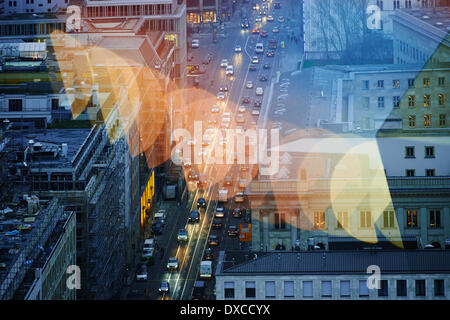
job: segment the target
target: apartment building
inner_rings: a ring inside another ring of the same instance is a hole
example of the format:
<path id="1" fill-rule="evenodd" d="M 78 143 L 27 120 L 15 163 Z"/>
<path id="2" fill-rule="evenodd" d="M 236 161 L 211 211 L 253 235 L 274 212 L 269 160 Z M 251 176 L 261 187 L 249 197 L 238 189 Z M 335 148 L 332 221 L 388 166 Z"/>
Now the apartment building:
<path id="1" fill-rule="evenodd" d="M 12 1 L 7 0 L 0 4 L 3 8 L 3 15 L 19 14 L 32 13 L 52 13 L 66 9 L 69 4 L 69 0 L 10 0 Z"/>
<path id="2" fill-rule="evenodd" d="M 216 281 L 216 300 L 223 300 L 385 300 L 448 300 L 450 287 L 449 278 L 450 251 L 421 250 L 419 251 L 381 251 L 375 252 L 353 251 L 290 252 L 264 253 L 257 252 L 249 255 L 241 252 L 221 251 L 215 273 Z M 373 267 L 380 271 L 380 278 L 375 280 L 369 279 L 373 271 Z"/>

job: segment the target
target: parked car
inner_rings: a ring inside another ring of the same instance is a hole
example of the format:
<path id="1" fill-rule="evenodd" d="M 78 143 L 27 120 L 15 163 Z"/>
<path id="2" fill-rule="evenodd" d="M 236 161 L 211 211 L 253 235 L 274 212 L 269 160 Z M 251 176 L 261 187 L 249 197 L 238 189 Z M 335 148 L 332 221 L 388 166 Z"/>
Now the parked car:
<path id="1" fill-rule="evenodd" d="M 141 265 L 138 269 L 136 276 L 136 280 L 139 281 L 146 281 L 148 276 L 147 270 L 147 266 L 145 265 Z"/>

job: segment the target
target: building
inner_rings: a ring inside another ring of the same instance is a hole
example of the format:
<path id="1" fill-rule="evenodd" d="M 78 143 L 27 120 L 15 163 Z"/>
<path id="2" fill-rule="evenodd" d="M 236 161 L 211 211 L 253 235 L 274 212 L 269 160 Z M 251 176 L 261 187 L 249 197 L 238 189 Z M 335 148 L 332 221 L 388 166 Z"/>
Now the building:
<path id="1" fill-rule="evenodd" d="M 0 296 L 2 300 L 54 300 L 52 299 L 75 300 L 77 296 L 77 291 L 66 287 L 67 271 L 68 267 L 76 264 L 76 240 L 75 215 L 72 211 L 66 210 L 56 198 L 45 200 L 32 196 L 15 194 L 13 201 L 2 203 L 1 217 L 0 225 L 2 230 L 0 259 L 1 263 L 0 278 Z"/>
<path id="2" fill-rule="evenodd" d="M 215 273 L 216 281 L 216 300 L 223 300 L 316 300 L 438 300 L 448 300 L 450 292 L 449 274 L 450 251 L 421 250 L 419 251 L 380 251 L 376 252 L 362 251 L 283 252 L 266 254 L 257 252 L 246 256 L 241 252 L 221 251 Z M 380 271 L 379 286 L 375 287 L 377 280 L 369 279 L 375 269 Z"/>
<path id="3" fill-rule="evenodd" d="M 69 4 L 69 0 L 16 0 L 12 1 L 4 1 L 0 4 L 3 8 L 3 15 L 19 14 L 32 13 L 47 13 L 61 11 L 65 9 Z"/>
<path id="4" fill-rule="evenodd" d="M 427 244 L 442 248 L 449 247 L 450 222 L 449 181 L 450 169 L 446 161 L 448 136 L 420 137 L 389 137 L 369 138 L 340 135 L 303 137 L 279 147 L 279 171 L 275 176 L 256 176 L 245 190 L 252 216 L 252 249 L 260 251 L 289 250 L 296 247 L 300 250 L 311 250 L 316 246 L 326 249 L 342 248 L 343 237 L 348 242 L 344 248 L 351 249 L 373 246 L 388 248 L 424 248 Z M 438 150 L 433 157 L 426 154 Z M 412 152 L 408 147 L 413 149 L 411 158 L 406 152 Z"/>

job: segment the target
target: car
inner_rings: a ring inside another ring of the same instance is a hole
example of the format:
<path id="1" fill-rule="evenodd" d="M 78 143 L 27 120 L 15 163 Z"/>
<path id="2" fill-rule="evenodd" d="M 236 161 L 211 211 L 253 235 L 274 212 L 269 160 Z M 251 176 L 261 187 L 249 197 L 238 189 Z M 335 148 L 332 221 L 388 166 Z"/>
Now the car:
<path id="1" fill-rule="evenodd" d="M 241 172 L 245 172 L 249 170 L 249 166 L 245 164 L 241 166 L 240 169 Z"/>
<path id="2" fill-rule="evenodd" d="M 275 2 L 274 5 L 275 10 L 276 9 L 280 9 L 281 7 L 281 3 L 279 2 Z"/>
<path id="3" fill-rule="evenodd" d="M 260 33 L 260 29 L 255 27 L 252 31 L 252 34 L 259 34 Z"/>
<path id="4" fill-rule="evenodd" d="M 207 182 L 206 175 L 204 173 L 200 173 L 198 178 L 197 187 L 201 189 L 206 188 L 207 184 Z M 206 155 L 207 153 L 206 149 L 204 148 L 202 148 L 200 154 L 201 155 Z"/>
<path id="5" fill-rule="evenodd" d="M 227 230 L 228 236 L 238 236 L 239 232 L 239 229 L 234 225 L 230 225 Z"/>
<path id="6" fill-rule="evenodd" d="M 246 29 L 244 28 L 249 28 L 249 21 L 246 19 L 244 19 L 241 23 L 241 28 Z"/>
<path id="7" fill-rule="evenodd" d="M 225 177 L 224 182 L 225 185 L 232 185 L 232 177 L 228 175 L 228 176 Z"/>
<path id="8" fill-rule="evenodd" d="M 136 280 L 139 281 L 146 281 L 148 276 L 147 270 L 147 266 L 145 265 L 141 265 L 138 269 L 136 276 Z"/>
<path id="9" fill-rule="evenodd" d="M 278 27 L 274 27 L 272 30 L 273 33 L 279 33 L 280 29 Z"/>
<path id="10" fill-rule="evenodd" d="M 268 13 L 267 10 L 263 10 L 262 13 L 262 15 L 267 16 Z"/>
<path id="11" fill-rule="evenodd" d="M 226 59 L 222 59 L 220 63 L 220 67 L 222 68 L 226 68 L 228 65 L 228 60 Z"/>
<path id="12" fill-rule="evenodd" d="M 273 50 L 269 50 L 266 52 L 266 56 L 269 57 L 274 57 L 275 52 Z"/>
<path id="13" fill-rule="evenodd" d="M 188 175 L 188 179 L 191 180 L 197 180 L 198 178 L 198 176 L 195 170 L 190 170 Z"/>
<path id="14" fill-rule="evenodd" d="M 268 80 L 266 76 L 264 75 L 260 75 L 258 79 L 260 80 L 258 81 L 267 81 Z"/>
<path id="15" fill-rule="evenodd" d="M 269 65 L 271 64 L 265 63 L 263 66 L 264 69 L 270 69 L 271 66 Z"/>
<path id="16" fill-rule="evenodd" d="M 213 250 L 209 247 L 205 249 L 205 260 L 212 260 L 213 258 Z"/>
<path id="17" fill-rule="evenodd" d="M 262 103 L 261 100 L 255 100 L 254 103 L 254 107 L 261 107 Z"/>
<path id="18" fill-rule="evenodd" d="M 211 107 L 211 113 L 219 113 L 220 111 L 220 107 L 216 105 L 215 105 Z"/>
<path id="19" fill-rule="evenodd" d="M 262 22 L 262 18 L 263 17 L 259 16 L 264 12 L 260 11 L 260 15 L 257 16 L 256 15 L 255 22 Z"/>
<path id="20" fill-rule="evenodd" d="M 285 20 L 283 16 L 279 16 L 277 20 L 278 22 L 283 23 Z"/>
<path id="21" fill-rule="evenodd" d="M 234 198 L 235 202 L 238 203 L 244 202 L 244 194 L 241 192 L 240 192 L 236 194 Z"/>
<path id="22" fill-rule="evenodd" d="M 259 42 L 260 43 L 256 43 L 255 48 L 255 53 L 263 53 L 264 51 L 264 47 L 263 43 Z"/>
<path id="23" fill-rule="evenodd" d="M 266 31 L 262 30 L 261 29 L 260 36 L 264 38 L 267 37 L 268 37 L 268 33 Z"/>
<path id="24" fill-rule="evenodd" d="M 226 85 L 222 85 L 219 89 L 220 92 L 228 92 L 228 86 Z"/>
<path id="25" fill-rule="evenodd" d="M 188 221 L 192 223 L 198 223 L 200 220 L 200 215 L 198 211 L 196 210 L 195 210 L 190 213 Z"/>
<path id="26" fill-rule="evenodd" d="M 272 15 L 268 15 L 266 19 L 268 22 L 274 21 L 274 17 Z"/>
<path id="27" fill-rule="evenodd" d="M 219 240 L 217 236 L 215 235 L 210 235 L 208 238 L 208 245 L 213 246 L 218 246 L 219 244 Z"/>
<path id="28" fill-rule="evenodd" d="M 253 109 L 251 113 L 253 117 L 254 116 L 259 116 L 260 115 L 260 111 L 259 108 L 257 109 Z"/>
<path id="29" fill-rule="evenodd" d="M 232 65 L 230 65 L 226 67 L 226 75 L 232 75 L 234 74 L 234 70 Z"/>
<path id="30" fill-rule="evenodd" d="M 240 45 L 236 45 L 234 49 L 234 52 L 241 52 L 242 50 L 241 46 Z"/>
<path id="31" fill-rule="evenodd" d="M 241 114 L 240 114 L 236 116 L 236 122 L 239 123 L 244 123 L 245 121 L 245 119 L 243 115 Z"/>
<path id="32" fill-rule="evenodd" d="M 157 235 L 162 234 L 163 229 L 163 225 L 160 221 L 156 221 L 152 226 L 152 230 L 153 234 Z"/>
<path id="33" fill-rule="evenodd" d="M 217 119 L 213 118 L 209 118 L 208 120 L 208 124 L 211 125 L 216 125 L 217 123 Z"/>
<path id="34" fill-rule="evenodd" d="M 168 293 L 170 291 L 169 284 L 167 281 L 162 281 L 158 290 L 160 294 L 161 293 Z"/>
<path id="35" fill-rule="evenodd" d="M 172 270 L 177 270 L 178 268 L 178 259 L 175 257 L 170 257 L 167 264 L 167 269 L 171 271 Z"/>
<path id="36" fill-rule="evenodd" d="M 224 100 L 225 98 L 225 93 L 223 92 L 218 92 L 217 95 L 217 99 L 220 100 Z"/>
<path id="37" fill-rule="evenodd" d="M 241 218 L 242 216 L 242 210 L 239 208 L 235 208 L 233 211 L 233 217 L 236 218 Z"/>
<path id="38" fill-rule="evenodd" d="M 212 228 L 215 229 L 220 229 L 222 228 L 222 224 L 221 220 L 218 219 L 214 219 L 212 223 Z"/>
<path id="39" fill-rule="evenodd" d="M 144 241 L 143 252 L 141 257 L 144 258 L 148 258 L 153 256 L 154 250 L 154 238 L 149 238 Z"/>
<path id="40" fill-rule="evenodd" d="M 256 95 L 263 95 L 264 92 L 262 87 L 257 87 L 256 90 Z"/>
<path id="41" fill-rule="evenodd" d="M 206 208 L 207 204 L 206 205 L 206 200 L 203 198 L 199 198 L 197 201 L 197 205 L 198 209 L 202 208 Z"/>
<path id="42" fill-rule="evenodd" d="M 256 65 L 252 64 L 250 64 L 249 67 L 249 71 L 256 71 L 257 67 L 256 69 Z"/>
<path id="43" fill-rule="evenodd" d="M 220 218 L 224 217 L 224 211 L 225 213 L 224 205 L 222 204 L 218 204 L 216 209 L 215 216 L 216 218 Z"/>
<path id="44" fill-rule="evenodd" d="M 243 97 L 242 99 L 242 103 L 245 104 L 249 104 L 250 102 L 250 98 L 248 97 Z"/>
<path id="45" fill-rule="evenodd" d="M 199 39 L 192 39 L 191 46 L 193 48 L 199 48 Z"/>
<path id="46" fill-rule="evenodd" d="M 258 64 L 259 62 L 259 60 L 257 56 L 253 56 L 252 59 L 252 63 L 254 64 Z"/>
<path id="47" fill-rule="evenodd" d="M 253 88 L 253 83 L 250 79 L 248 82 L 247 80 L 246 87 L 246 88 L 250 89 Z"/>
<path id="48" fill-rule="evenodd" d="M 259 10 L 260 9 L 259 5 L 255 3 L 254 5 L 253 3 L 253 10 Z"/>
<path id="49" fill-rule="evenodd" d="M 188 240 L 188 234 L 187 230 L 183 228 L 184 229 L 180 229 L 177 236 L 177 241 L 182 242 L 184 242 Z"/>

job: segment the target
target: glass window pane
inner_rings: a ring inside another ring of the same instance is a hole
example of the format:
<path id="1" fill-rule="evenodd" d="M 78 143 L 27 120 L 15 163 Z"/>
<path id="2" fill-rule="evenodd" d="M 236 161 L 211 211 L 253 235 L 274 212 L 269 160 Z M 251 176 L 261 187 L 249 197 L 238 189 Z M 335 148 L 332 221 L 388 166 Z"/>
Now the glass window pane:
<path id="1" fill-rule="evenodd" d="M 313 297 L 313 282 L 311 281 L 304 281 L 303 284 L 303 296 L 306 297 Z"/>
<path id="2" fill-rule="evenodd" d="M 340 295 L 343 296 L 350 296 L 350 280 L 342 280 L 340 283 Z"/>
<path id="3" fill-rule="evenodd" d="M 284 296 L 287 297 L 294 297 L 294 281 L 285 281 L 284 284 Z"/>

